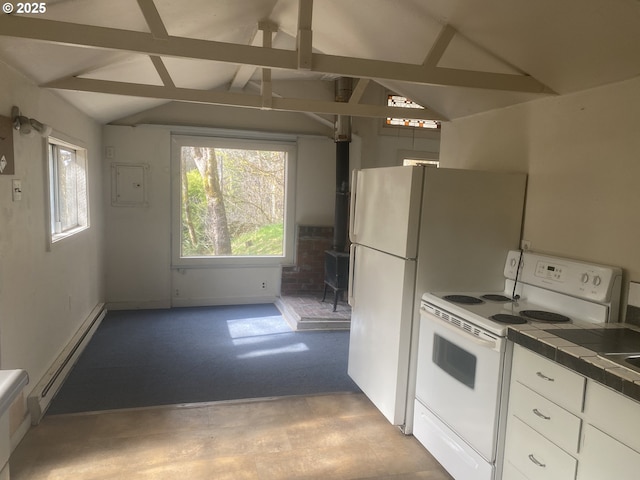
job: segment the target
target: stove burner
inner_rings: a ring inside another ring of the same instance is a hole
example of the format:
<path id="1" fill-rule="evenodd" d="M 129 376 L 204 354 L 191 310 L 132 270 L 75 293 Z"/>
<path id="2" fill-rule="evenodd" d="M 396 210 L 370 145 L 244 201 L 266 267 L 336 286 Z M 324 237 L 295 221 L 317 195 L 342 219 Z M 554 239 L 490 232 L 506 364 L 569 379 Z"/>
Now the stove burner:
<path id="1" fill-rule="evenodd" d="M 445 295 L 443 299 L 454 303 L 465 304 L 470 305 L 483 303 L 483 301 L 478 298 L 466 295 Z"/>
<path id="2" fill-rule="evenodd" d="M 552 323 L 561 322 L 568 322 L 571 320 L 569 318 L 563 315 L 557 313 L 545 311 L 535 310 L 524 310 L 520 311 L 520 315 L 526 318 L 537 321 L 548 322 Z"/>
<path id="3" fill-rule="evenodd" d="M 498 302 L 510 302 L 513 300 L 512 299 L 504 295 L 498 294 L 486 294 L 481 296 L 481 298 L 486 300 Z"/>
<path id="4" fill-rule="evenodd" d="M 506 314 L 496 314 L 488 318 L 500 323 L 511 324 L 522 324 L 527 323 L 527 320 L 521 317 L 516 315 Z"/>

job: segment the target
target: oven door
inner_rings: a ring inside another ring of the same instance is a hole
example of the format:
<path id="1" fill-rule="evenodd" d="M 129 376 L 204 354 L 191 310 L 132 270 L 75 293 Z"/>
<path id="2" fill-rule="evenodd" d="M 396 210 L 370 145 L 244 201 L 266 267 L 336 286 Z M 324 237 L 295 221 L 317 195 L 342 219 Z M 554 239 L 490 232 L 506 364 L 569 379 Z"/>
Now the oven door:
<path id="1" fill-rule="evenodd" d="M 421 312 L 416 389 L 417 400 L 427 407 L 430 411 L 490 463 L 495 462 L 496 454 L 498 412 L 502 378 L 505 344 L 505 339 L 488 333 L 478 337 L 434 315 L 423 308 Z"/>

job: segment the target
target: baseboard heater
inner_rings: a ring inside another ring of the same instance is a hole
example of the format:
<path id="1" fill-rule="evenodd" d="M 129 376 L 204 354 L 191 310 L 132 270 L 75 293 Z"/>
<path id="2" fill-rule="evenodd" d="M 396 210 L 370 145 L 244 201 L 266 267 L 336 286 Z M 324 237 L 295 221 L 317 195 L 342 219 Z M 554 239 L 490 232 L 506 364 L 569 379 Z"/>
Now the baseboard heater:
<path id="1" fill-rule="evenodd" d="M 27 400 L 27 404 L 31 419 L 32 425 L 38 425 L 40 422 L 53 398 L 61 386 L 84 349 L 105 316 L 107 312 L 103 303 L 97 305 L 71 340 L 55 361 L 39 383 L 36 386 Z"/>

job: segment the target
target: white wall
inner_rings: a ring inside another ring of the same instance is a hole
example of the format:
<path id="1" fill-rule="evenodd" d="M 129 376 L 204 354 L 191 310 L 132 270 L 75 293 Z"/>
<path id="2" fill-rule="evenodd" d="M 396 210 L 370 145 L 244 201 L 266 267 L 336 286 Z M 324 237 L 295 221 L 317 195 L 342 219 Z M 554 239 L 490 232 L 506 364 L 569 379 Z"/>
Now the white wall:
<path id="1" fill-rule="evenodd" d="M 171 128 L 156 126 L 125 127 L 121 126 L 105 126 L 103 130 L 103 145 L 113 147 L 114 157 L 104 164 L 106 211 L 107 300 L 110 308 L 164 308 L 175 306 L 271 301 L 279 294 L 281 267 L 256 267 L 246 266 L 235 268 L 224 267 L 187 269 L 171 269 L 171 197 L 170 144 Z M 297 224 L 312 225 L 331 225 L 333 221 L 335 189 L 335 144 L 331 138 L 317 136 L 299 136 L 298 141 L 295 220 Z M 111 187 L 110 169 L 113 162 L 122 163 L 141 163 L 150 165 L 149 184 L 149 205 L 145 207 L 113 207 L 109 199 Z M 355 141 L 352 150 L 358 156 L 359 142 Z M 262 280 L 267 282 L 267 289 L 261 289 Z"/>
<path id="2" fill-rule="evenodd" d="M 353 132 L 362 139 L 361 168 L 370 168 L 402 165 L 398 155 L 400 151 L 433 152 L 436 156 L 440 148 L 440 132 L 396 127 L 383 127 L 384 119 L 378 118 L 361 117 L 353 119 Z M 387 90 L 378 84 L 371 82 L 367 89 L 362 103 L 385 105 L 387 101 Z"/>
<path id="3" fill-rule="evenodd" d="M 416 132 L 417 136 L 407 135 L 408 131 L 397 127 L 382 127 L 382 119 L 359 118 L 355 120 L 355 132 L 362 137 L 362 168 L 371 168 L 403 165 L 400 156 L 400 152 L 419 152 L 432 153 L 437 160 L 440 144 L 440 134 L 436 132 Z"/>
<path id="4" fill-rule="evenodd" d="M 113 148 L 113 158 L 106 160 L 103 166 L 104 190 L 106 209 L 106 270 L 108 307 L 113 308 L 115 303 L 133 303 L 136 308 L 161 308 L 169 306 L 170 284 L 169 270 L 171 257 L 170 246 L 170 221 L 171 215 L 170 192 L 170 132 L 159 128 L 139 127 L 122 127 L 104 126 L 103 131 L 103 145 Z M 111 205 L 111 169 L 113 163 L 149 164 L 148 185 L 148 207 L 124 207 Z"/>
<path id="5" fill-rule="evenodd" d="M 640 101 L 640 78 L 629 81 L 555 98 L 549 98 L 459 120 L 444 125 L 442 136 L 441 165 L 449 167 L 521 171 L 529 174 L 523 238 L 532 241 L 532 250 L 623 267 L 626 280 L 640 281 L 640 223 L 638 213 L 640 205 Z"/>
<path id="6" fill-rule="evenodd" d="M 0 114 L 9 117 L 12 105 L 18 106 L 24 115 L 35 118 L 53 127 L 54 133 L 61 133 L 86 147 L 88 154 L 91 228 L 55 244 L 50 251 L 46 251 L 47 230 L 45 216 L 48 205 L 45 195 L 46 175 L 43 139 L 37 136 L 25 137 L 14 131 L 15 176 L 0 175 L 0 365 L 2 369 L 25 368 L 31 378 L 28 393 L 38 382 L 95 306 L 104 300 L 103 217 L 101 170 L 101 127 L 51 92 L 40 89 L 14 70 L 0 62 Z M 22 179 L 22 201 L 12 202 L 11 179 Z"/>

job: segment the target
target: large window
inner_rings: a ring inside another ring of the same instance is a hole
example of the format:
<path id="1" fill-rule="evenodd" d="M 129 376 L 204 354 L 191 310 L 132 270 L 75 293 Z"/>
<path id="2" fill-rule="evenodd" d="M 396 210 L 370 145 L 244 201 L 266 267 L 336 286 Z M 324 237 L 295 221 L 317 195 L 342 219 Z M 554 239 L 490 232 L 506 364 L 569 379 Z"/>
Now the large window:
<path id="1" fill-rule="evenodd" d="M 48 166 L 50 218 L 50 231 L 52 243 L 79 232 L 89 227 L 88 184 L 86 150 L 82 148 L 51 137 L 48 140 L 48 153 L 49 157 Z"/>
<path id="2" fill-rule="evenodd" d="M 291 203 L 293 190 L 290 186 L 295 144 L 272 143 L 262 141 L 199 137 L 173 136 L 174 192 L 174 262 L 181 264 L 197 264 L 226 259 L 238 263 L 242 259 L 263 262 L 279 262 L 291 257 L 292 217 Z"/>

